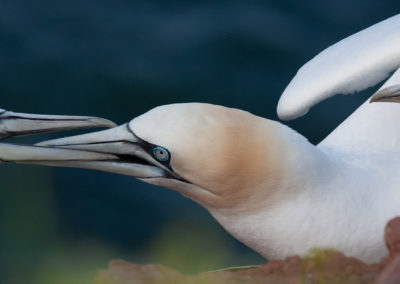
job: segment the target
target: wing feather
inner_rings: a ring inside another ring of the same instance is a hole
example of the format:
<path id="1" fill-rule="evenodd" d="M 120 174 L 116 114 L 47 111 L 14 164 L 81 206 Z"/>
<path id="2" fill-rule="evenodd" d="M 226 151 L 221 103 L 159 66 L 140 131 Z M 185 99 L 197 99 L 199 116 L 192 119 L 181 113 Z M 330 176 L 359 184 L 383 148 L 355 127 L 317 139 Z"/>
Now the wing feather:
<path id="1" fill-rule="evenodd" d="M 400 152 L 400 104 L 395 102 L 374 102 L 372 103 L 368 100 L 362 105 L 319 144 L 318 147 L 328 147 L 332 149 L 338 149 L 347 150 L 347 152 L 365 152 L 370 153 L 379 151 L 394 152 Z M 385 83 L 378 92 L 381 90 L 390 89 L 400 83 L 400 67 Z"/>
<path id="2" fill-rule="evenodd" d="M 389 74 L 400 66 L 400 15 L 396 15 L 388 19 L 359 32 L 335 44 L 323 51 L 302 67 L 286 88 L 281 97 L 277 109 L 279 117 L 284 120 L 294 119 L 307 113 L 310 108 L 316 104 L 328 98 L 337 94 L 350 94 L 365 89 L 374 85 L 386 78 Z"/>

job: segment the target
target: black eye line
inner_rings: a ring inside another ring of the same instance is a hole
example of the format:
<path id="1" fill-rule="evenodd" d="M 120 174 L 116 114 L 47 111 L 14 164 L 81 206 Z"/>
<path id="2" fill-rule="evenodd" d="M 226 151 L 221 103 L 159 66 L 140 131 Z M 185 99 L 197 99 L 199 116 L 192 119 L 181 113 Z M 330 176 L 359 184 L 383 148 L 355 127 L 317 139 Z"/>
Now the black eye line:
<path id="1" fill-rule="evenodd" d="M 158 162 L 162 164 L 166 167 L 171 171 L 174 172 L 170 165 L 171 155 L 168 149 L 158 145 L 155 145 L 146 141 L 145 141 L 136 135 L 130 127 L 129 124 L 127 124 L 127 128 L 130 133 L 137 139 L 140 141 L 134 143 L 140 146 L 152 157 Z M 164 161 L 161 161 L 154 157 L 153 150 L 156 147 L 160 147 L 166 151 L 168 155 L 168 160 Z"/>
<path id="2" fill-rule="evenodd" d="M 189 184 L 193 183 L 181 177 L 177 174 L 175 172 L 171 166 L 170 165 L 171 155 L 168 149 L 164 148 L 164 147 L 152 144 L 138 137 L 130 127 L 128 122 L 128 124 L 126 124 L 127 128 L 127 129 L 135 138 L 139 140 L 139 142 L 135 142 L 133 143 L 138 145 L 148 152 L 156 161 L 164 165 L 170 172 L 166 171 L 165 174 L 166 174 L 165 178 L 173 179 L 181 181 Z M 159 160 L 154 158 L 152 151 L 153 151 L 154 147 L 160 147 L 164 149 L 167 151 L 169 158 L 168 160 L 164 162 L 160 161 Z"/>

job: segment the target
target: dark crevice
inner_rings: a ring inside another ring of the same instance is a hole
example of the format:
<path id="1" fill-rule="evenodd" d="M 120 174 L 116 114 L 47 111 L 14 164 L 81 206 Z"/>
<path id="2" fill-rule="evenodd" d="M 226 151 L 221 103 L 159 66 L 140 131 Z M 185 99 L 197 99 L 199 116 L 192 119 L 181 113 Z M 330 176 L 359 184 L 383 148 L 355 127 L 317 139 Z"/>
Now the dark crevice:
<path id="1" fill-rule="evenodd" d="M 119 161 L 123 162 L 139 164 L 151 166 L 155 166 L 153 164 L 142 158 L 135 156 L 127 154 L 112 154 L 116 156 L 121 159 Z"/>

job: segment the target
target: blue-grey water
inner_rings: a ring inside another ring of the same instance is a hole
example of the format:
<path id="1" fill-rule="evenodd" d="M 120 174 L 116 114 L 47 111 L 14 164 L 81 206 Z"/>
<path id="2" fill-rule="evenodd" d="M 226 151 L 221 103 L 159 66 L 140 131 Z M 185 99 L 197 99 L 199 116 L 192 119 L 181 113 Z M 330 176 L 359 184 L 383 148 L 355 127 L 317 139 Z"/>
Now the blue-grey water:
<path id="1" fill-rule="evenodd" d="M 1 0 L 0 7 L 0 107 L 18 112 L 94 115 L 108 118 L 120 124 L 158 105 L 180 102 L 206 102 L 239 108 L 267 118 L 277 119 L 275 108 L 280 95 L 299 67 L 329 45 L 349 35 L 399 12 L 400 2 L 396 0 L 284 1 L 98 1 L 85 0 L 55 1 Z M 0 269 L 4 283 L 51 283 L 52 278 L 42 271 L 51 270 L 48 263 L 59 263 L 62 268 L 71 266 L 70 273 L 75 274 L 73 264 L 87 245 L 96 244 L 95 252 L 103 251 L 99 268 L 106 266 L 109 259 L 121 257 L 140 262 L 160 262 L 163 258 L 157 253 L 164 250 L 156 239 L 161 235 L 166 237 L 165 246 L 174 246 L 173 239 L 189 241 L 196 235 L 192 248 L 205 246 L 210 249 L 204 259 L 218 259 L 219 255 L 232 254 L 225 261 L 216 262 L 216 266 L 225 264 L 236 265 L 261 262 L 261 258 L 232 239 L 201 207 L 173 192 L 144 184 L 128 177 L 77 169 L 54 169 L 29 166 L 1 165 L 0 170 L 1 189 L 0 210 Z M 312 110 L 306 117 L 287 123 L 315 143 L 320 140 L 367 98 L 368 92 L 358 96 L 345 96 L 331 99 Z M 188 270 L 199 271 L 203 268 L 194 264 Z M 68 273 L 60 268 L 60 274 L 60 280 Z M 21 142 L 32 142 L 39 138 L 27 138 Z M 181 257 L 191 261 L 190 252 Z M 176 249 L 178 256 L 184 252 Z M 44 135 L 42 139 L 54 136 Z M 181 268 L 178 261 L 175 268 Z M 211 266 L 206 269 L 220 268 Z"/>

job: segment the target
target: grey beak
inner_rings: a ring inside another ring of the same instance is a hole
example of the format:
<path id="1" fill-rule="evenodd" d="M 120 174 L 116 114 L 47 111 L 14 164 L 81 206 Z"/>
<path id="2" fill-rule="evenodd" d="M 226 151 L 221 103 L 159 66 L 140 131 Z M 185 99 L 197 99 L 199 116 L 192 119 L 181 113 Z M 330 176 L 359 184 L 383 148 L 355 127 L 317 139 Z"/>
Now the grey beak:
<path id="1" fill-rule="evenodd" d="M 99 127 L 112 127 L 117 126 L 112 122 L 105 119 L 95 117 L 79 116 L 45 115 L 18 113 L 7 111 L 0 109 L 0 140 L 7 138 L 41 133 L 82 128 Z M 112 155 L 83 151 L 77 151 L 65 149 L 57 149 L 46 147 L 29 146 L 4 143 L 0 143 L 0 162 L 11 162 L 31 164 L 38 164 L 49 163 L 54 160 L 59 161 L 82 161 L 117 160 L 116 156 Z"/>
<path id="2" fill-rule="evenodd" d="M 0 140 L 5 138 L 35 134 L 49 132 L 82 128 L 101 127 L 115 127 L 116 125 L 111 121 L 101 118 L 96 117 L 76 116 L 50 115 L 29 114 L 21 113 L 16 113 L 0 109 Z"/>
<path id="3" fill-rule="evenodd" d="M 105 171 L 124 175 L 128 175 L 143 179 L 168 176 L 168 172 L 161 167 L 158 167 L 156 162 L 152 164 L 152 159 L 140 145 L 140 140 L 136 138 L 134 134 L 129 131 L 127 125 L 123 125 L 111 129 L 92 133 L 63 138 L 39 143 L 34 146 L 25 146 L 0 143 L 0 161 L 7 162 L 64 167 L 84 168 Z"/>
<path id="4" fill-rule="evenodd" d="M 6 143 L 0 143 L 0 161 L 5 162 L 12 162 L 30 164 L 44 164 L 45 162 L 58 161 L 85 161 L 114 160 L 118 159 L 116 156 L 112 155 L 90 152 L 86 151 L 77 151 L 65 149 L 61 149 L 45 147 L 32 146 L 18 145 Z"/>
<path id="5" fill-rule="evenodd" d="M 8 161 L 15 161 L 19 163 L 37 164 L 54 166 L 84 168 L 105 171 L 125 175 L 133 176 L 140 179 L 163 177 L 175 177 L 170 169 L 166 166 L 156 161 L 151 155 L 148 150 L 148 143 L 137 137 L 129 128 L 128 124 L 110 129 L 92 133 L 41 142 L 31 148 L 35 148 L 35 155 L 27 160 L 24 154 L 17 161 L 14 154 L 5 158 L 0 146 L 0 159 Z"/>

